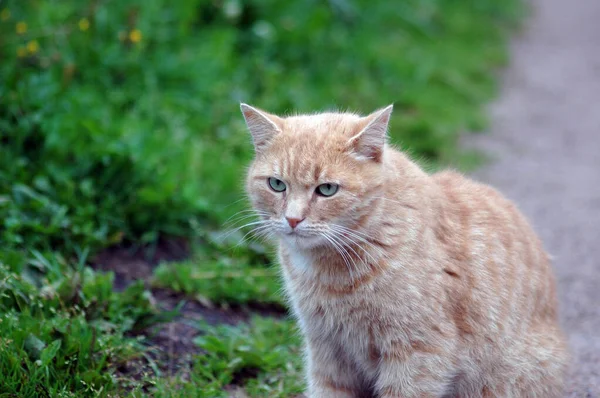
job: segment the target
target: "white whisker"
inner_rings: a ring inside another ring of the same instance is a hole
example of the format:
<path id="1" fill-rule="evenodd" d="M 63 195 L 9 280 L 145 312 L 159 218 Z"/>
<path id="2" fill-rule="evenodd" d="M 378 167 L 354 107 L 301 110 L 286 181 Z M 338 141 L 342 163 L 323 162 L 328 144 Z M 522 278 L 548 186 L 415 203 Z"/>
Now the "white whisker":
<path id="1" fill-rule="evenodd" d="M 243 236 L 240 241 L 234 248 L 241 246 L 245 241 L 250 242 L 255 239 L 257 240 L 261 238 L 264 238 L 273 232 L 270 224 L 266 225 L 262 225 L 254 228 Z M 251 235 L 250 239 L 246 240 L 247 235 Z"/>
<path id="2" fill-rule="evenodd" d="M 341 229 L 345 232 L 351 232 L 365 239 L 369 239 L 372 237 L 360 231 L 356 230 L 337 224 L 329 224 L 329 226 L 333 226 Z"/>
<path id="3" fill-rule="evenodd" d="M 350 236 L 344 235 L 338 235 L 339 240 L 348 247 L 354 252 L 357 253 L 353 250 L 351 245 L 355 245 L 356 247 L 361 249 L 365 254 L 373 263 L 377 263 L 377 261 L 369 251 L 364 248 L 360 243 L 355 240 Z M 363 258 L 357 254 L 358 257 L 364 262 L 365 262 Z"/>
<path id="4" fill-rule="evenodd" d="M 225 209 L 238 203 L 245 200 L 249 200 L 249 198 L 247 195 L 242 198 L 235 201 L 229 204 L 224 206 L 223 209 Z"/>
<path id="5" fill-rule="evenodd" d="M 335 224 L 330 224 L 330 228 L 335 232 L 339 234 L 346 234 L 345 238 L 349 240 L 351 244 L 352 243 L 359 247 L 375 262 L 376 262 L 375 258 L 359 243 L 361 243 L 369 247 L 379 255 L 383 257 L 384 252 L 379 248 L 374 245 L 365 238 L 361 236 L 355 231 L 345 227 Z"/>
<path id="6" fill-rule="evenodd" d="M 351 281 L 354 283 L 354 278 L 352 270 L 352 266 L 350 265 L 349 260 L 351 262 L 349 255 L 345 249 L 328 234 L 324 231 L 321 231 L 321 236 L 322 236 L 331 243 L 334 248 L 342 258 L 348 270 Z"/>
<path id="7" fill-rule="evenodd" d="M 222 240 L 224 240 L 225 239 L 234 233 L 246 227 L 255 225 L 260 224 L 268 223 L 268 221 L 263 220 L 260 220 L 248 223 L 247 223 L 239 227 L 235 228 L 232 230 L 224 232 L 223 234 L 218 237 Z"/>
<path id="8" fill-rule="evenodd" d="M 337 233 L 332 233 L 334 234 L 330 235 L 333 239 L 334 237 L 338 243 L 343 246 L 351 250 L 354 254 L 358 260 L 359 259 L 361 262 L 365 262 L 364 261 L 360 255 L 352 248 L 352 246 L 347 244 L 347 242 L 345 242 L 342 238 L 344 237 Z M 336 231 L 331 231 L 334 232 Z"/>
<path id="9" fill-rule="evenodd" d="M 265 216 L 270 215 L 266 212 L 257 210 L 242 210 L 233 215 L 223 222 L 224 227 L 225 226 L 229 224 L 234 224 L 242 220 L 243 219 L 252 217 L 257 216 Z"/>
<path id="10" fill-rule="evenodd" d="M 241 222 L 244 222 L 250 220 L 254 218 L 261 219 L 260 215 L 252 214 L 245 214 L 247 215 L 242 215 L 238 217 L 235 219 L 223 224 L 223 227 L 228 228 L 232 227 Z"/>

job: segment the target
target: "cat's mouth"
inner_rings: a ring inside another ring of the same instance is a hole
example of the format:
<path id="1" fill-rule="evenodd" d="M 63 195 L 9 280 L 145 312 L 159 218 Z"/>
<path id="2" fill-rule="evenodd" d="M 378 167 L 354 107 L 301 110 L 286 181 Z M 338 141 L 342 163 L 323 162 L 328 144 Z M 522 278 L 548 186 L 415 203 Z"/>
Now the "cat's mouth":
<path id="1" fill-rule="evenodd" d="M 282 234 L 282 239 L 292 245 L 299 248 L 312 248 L 323 245 L 322 238 L 318 235 L 317 235 L 301 231 L 293 230 L 295 231 L 287 231 Z"/>
<path id="2" fill-rule="evenodd" d="M 304 232 L 294 229 L 294 230 L 286 231 L 285 234 L 286 235 L 290 236 L 307 238 L 310 236 L 303 233 Z"/>

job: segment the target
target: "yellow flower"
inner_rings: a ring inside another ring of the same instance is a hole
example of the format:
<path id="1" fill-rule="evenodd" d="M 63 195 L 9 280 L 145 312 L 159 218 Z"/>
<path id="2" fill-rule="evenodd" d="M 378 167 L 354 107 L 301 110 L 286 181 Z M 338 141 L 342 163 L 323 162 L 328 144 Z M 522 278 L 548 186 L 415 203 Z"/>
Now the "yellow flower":
<path id="1" fill-rule="evenodd" d="M 38 44 L 37 40 L 32 40 L 27 43 L 27 49 L 30 54 L 34 54 L 38 52 L 39 48 L 39 44 Z"/>
<path id="2" fill-rule="evenodd" d="M 19 47 L 17 50 L 17 54 L 19 58 L 22 58 L 26 56 L 27 54 L 27 48 L 25 47 Z"/>
<path id="3" fill-rule="evenodd" d="M 24 22 L 21 21 L 16 24 L 16 32 L 19 34 L 23 34 L 27 32 L 27 24 Z"/>
<path id="4" fill-rule="evenodd" d="M 90 23 L 88 19 L 87 18 L 83 18 L 79 20 L 78 25 L 80 30 L 82 31 L 86 31 L 89 29 Z"/>
<path id="5" fill-rule="evenodd" d="M 119 243 L 123 241 L 124 233 L 123 231 L 118 231 L 109 237 L 108 241 L 113 244 L 115 244 Z"/>
<path id="6" fill-rule="evenodd" d="M 5 21 L 9 19 L 11 15 L 10 10 L 6 8 L 4 8 L 0 13 L 0 19 L 3 21 Z"/>
<path id="7" fill-rule="evenodd" d="M 139 43 L 142 39 L 142 34 L 140 30 L 139 29 L 135 29 L 129 33 L 129 38 L 131 42 L 135 43 Z"/>

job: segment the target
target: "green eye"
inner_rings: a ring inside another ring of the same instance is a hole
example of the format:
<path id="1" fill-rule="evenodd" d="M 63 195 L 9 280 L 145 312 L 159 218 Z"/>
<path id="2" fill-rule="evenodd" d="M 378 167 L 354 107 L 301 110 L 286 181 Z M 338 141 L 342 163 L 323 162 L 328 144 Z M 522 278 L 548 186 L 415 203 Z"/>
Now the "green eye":
<path id="1" fill-rule="evenodd" d="M 268 179 L 268 183 L 272 190 L 276 192 L 282 192 L 286 190 L 286 186 L 284 182 L 278 179 L 271 177 L 269 178 Z"/>
<path id="2" fill-rule="evenodd" d="M 322 184 L 318 186 L 316 190 L 317 194 L 318 194 L 322 196 L 329 197 L 333 195 L 338 191 L 339 185 L 330 183 L 325 183 L 327 184 Z"/>

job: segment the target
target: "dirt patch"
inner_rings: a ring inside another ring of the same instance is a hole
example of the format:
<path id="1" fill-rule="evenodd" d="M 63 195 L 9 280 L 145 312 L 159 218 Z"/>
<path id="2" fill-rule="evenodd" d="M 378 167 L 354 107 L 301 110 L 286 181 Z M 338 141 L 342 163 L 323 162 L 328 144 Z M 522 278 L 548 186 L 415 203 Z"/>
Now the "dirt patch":
<path id="1" fill-rule="evenodd" d="M 105 249 L 96 255 L 92 260 L 93 267 L 99 270 L 106 271 L 112 271 L 115 275 L 114 286 L 115 290 L 120 291 L 124 289 L 130 284 L 138 280 L 150 281 L 154 268 L 162 262 L 177 261 L 181 261 L 190 258 L 190 252 L 189 243 L 184 238 L 161 238 L 155 244 L 146 246 L 132 245 L 121 245 L 112 247 Z"/>
<path id="2" fill-rule="evenodd" d="M 236 385 L 243 386 L 247 380 L 252 379 L 257 377 L 260 371 L 258 368 L 252 367 L 247 367 L 239 370 L 233 374 L 233 379 L 230 385 Z"/>
<path id="3" fill-rule="evenodd" d="M 134 380 L 138 381 L 153 377 L 157 374 L 170 377 L 176 376 L 183 380 L 188 380 L 194 361 L 194 357 L 204 352 L 194 343 L 194 338 L 202 333 L 198 326 L 199 321 L 203 320 L 211 324 L 235 324 L 249 319 L 247 314 L 215 308 L 208 308 L 175 292 L 165 289 L 155 289 L 151 291 L 157 308 L 162 311 L 172 311 L 179 307 L 179 314 L 171 321 L 154 325 L 130 334 L 130 336 L 145 336 L 146 349 L 143 356 L 120 365 L 117 369 L 117 375 L 124 380 Z"/>
<path id="4" fill-rule="evenodd" d="M 178 315 L 168 322 L 153 325 L 130 334 L 134 336 L 146 336 L 147 349 L 142 356 L 121 364 L 116 368 L 116 377 L 124 381 L 125 389 L 130 381 L 140 382 L 158 373 L 168 376 L 176 376 L 184 380 L 188 379 L 195 355 L 202 355 L 202 351 L 192 340 L 202 333 L 198 326 L 200 320 L 212 325 L 222 324 L 233 325 L 247 321 L 254 315 L 282 317 L 287 315 L 287 309 L 281 305 L 253 302 L 242 305 L 214 305 L 208 302 L 201 302 L 184 294 L 166 288 L 152 288 L 150 284 L 154 269 L 162 262 L 181 261 L 190 258 L 190 250 L 188 242 L 182 239 L 160 239 L 155 245 L 146 247 L 132 246 L 117 246 L 106 249 L 94 257 L 92 265 L 95 269 L 114 272 L 114 289 L 120 292 L 133 282 L 142 280 L 152 294 L 152 300 L 158 310 L 168 312 L 178 309 Z M 250 371 L 239 375 L 240 382 L 252 376 Z"/>
<path id="5" fill-rule="evenodd" d="M 151 290 L 153 296 L 156 301 L 158 308 L 165 311 L 171 311 L 183 302 L 183 306 L 180 308 L 181 318 L 190 321 L 196 321 L 203 320 L 209 324 L 213 325 L 220 324 L 227 324 L 232 325 L 248 320 L 252 314 L 252 311 L 241 308 L 214 307 L 204 305 L 185 295 L 168 289 L 155 288 Z"/>
<path id="6" fill-rule="evenodd" d="M 173 310 L 180 302 L 185 301 L 185 305 L 180 311 L 191 316 L 198 315 L 210 324 L 234 324 L 241 321 L 246 321 L 254 314 L 265 316 L 281 317 L 287 315 L 287 310 L 284 306 L 273 303 L 250 302 L 242 304 L 232 304 L 217 306 L 207 303 L 201 303 L 192 297 L 165 288 L 152 288 L 150 284 L 154 269 L 162 262 L 174 262 L 189 259 L 190 255 L 189 243 L 184 239 L 164 238 L 158 240 L 157 244 L 150 246 L 118 246 L 107 248 L 96 255 L 92 261 L 92 267 L 98 270 L 113 272 L 115 276 L 114 283 L 114 290 L 121 291 L 134 282 L 141 280 L 149 287 L 159 308 L 166 310 Z"/>

